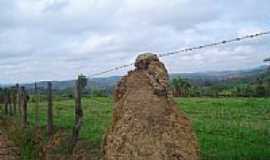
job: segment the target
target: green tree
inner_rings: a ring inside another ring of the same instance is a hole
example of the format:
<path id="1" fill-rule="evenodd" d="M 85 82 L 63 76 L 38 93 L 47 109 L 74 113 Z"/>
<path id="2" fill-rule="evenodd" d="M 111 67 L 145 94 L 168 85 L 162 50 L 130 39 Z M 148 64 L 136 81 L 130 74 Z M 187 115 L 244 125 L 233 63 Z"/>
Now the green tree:
<path id="1" fill-rule="evenodd" d="M 258 97 L 262 97 L 266 96 L 266 90 L 264 86 L 260 84 L 261 85 L 257 85 L 255 91 L 256 89 L 256 96 Z"/>
<path id="2" fill-rule="evenodd" d="M 107 90 L 101 89 L 94 89 L 91 91 L 91 95 L 95 97 L 107 97 L 108 95 L 109 94 L 105 91 Z"/>
<path id="3" fill-rule="evenodd" d="M 179 76 L 180 77 L 175 78 L 171 81 L 171 85 L 173 90 L 173 95 L 177 97 L 182 96 L 188 96 L 190 92 L 190 90 L 192 86 L 189 82 L 183 79 Z"/>

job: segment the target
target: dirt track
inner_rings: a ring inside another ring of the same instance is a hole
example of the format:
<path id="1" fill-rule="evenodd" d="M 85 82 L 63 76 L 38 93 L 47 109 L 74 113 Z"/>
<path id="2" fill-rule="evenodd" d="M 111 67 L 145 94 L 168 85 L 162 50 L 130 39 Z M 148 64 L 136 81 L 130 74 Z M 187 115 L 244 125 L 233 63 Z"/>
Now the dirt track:
<path id="1" fill-rule="evenodd" d="M 20 158 L 19 150 L 12 141 L 8 140 L 8 138 L 0 129 L 0 160 L 19 160 Z"/>

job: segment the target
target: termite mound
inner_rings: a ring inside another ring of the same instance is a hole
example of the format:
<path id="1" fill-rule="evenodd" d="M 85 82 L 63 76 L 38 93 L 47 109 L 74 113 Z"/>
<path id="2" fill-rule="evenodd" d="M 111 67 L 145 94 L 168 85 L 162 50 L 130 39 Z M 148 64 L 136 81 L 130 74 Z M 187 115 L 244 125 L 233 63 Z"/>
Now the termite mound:
<path id="1" fill-rule="evenodd" d="M 130 72 L 120 80 L 116 88 L 114 95 L 115 104 L 113 110 L 112 124 L 105 136 L 103 148 L 104 154 L 104 160 L 195 160 L 199 159 L 199 149 L 196 138 L 192 129 L 191 122 L 183 112 L 178 110 L 176 104 L 170 95 L 169 88 L 169 76 L 164 64 L 160 62 L 157 56 L 151 53 L 145 53 L 137 57 L 135 64 L 136 69 Z"/>

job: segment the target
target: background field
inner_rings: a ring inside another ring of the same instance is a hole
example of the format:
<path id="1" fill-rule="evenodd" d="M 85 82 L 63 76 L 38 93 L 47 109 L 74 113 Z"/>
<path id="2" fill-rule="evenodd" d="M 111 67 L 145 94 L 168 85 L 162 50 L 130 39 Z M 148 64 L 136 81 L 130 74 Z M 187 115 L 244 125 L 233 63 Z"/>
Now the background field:
<path id="1" fill-rule="evenodd" d="M 270 98 L 176 98 L 179 108 L 180 109 L 185 111 L 188 116 L 193 120 L 193 127 L 197 135 L 201 148 L 202 159 L 222 159 L 227 160 L 231 159 L 260 160 L 265 160 L 270 158 Z M 106 130 L 110 126 L 112 109 L 112 97 L 87 97 L 83 99 L 84 117 L 84 123 L 81 132 L 81 140 L 88 143 L 92 152 L 98 157 L 100 156 L 100 147 L 102 144 L 102 137 Z M 74 122 L 74 117 L 73 113 L 74 107 L 74 100 L 59 100 L 54 101 L 54 118 L 55 126 L 59 129 L 64 129 L 67 134 L 71 134 L 71 130 Z M 41 122 L 42 126 L 46 126 L 46 108 L 47 104 L 45 102 L 40 104 L 41 108 Z M 31 126 L 33 126 L 34 120 L 34 108 L 32 103 L 29 108 L 29 115 Z M 24 150 L 28 150 L 26 146 Z"/>

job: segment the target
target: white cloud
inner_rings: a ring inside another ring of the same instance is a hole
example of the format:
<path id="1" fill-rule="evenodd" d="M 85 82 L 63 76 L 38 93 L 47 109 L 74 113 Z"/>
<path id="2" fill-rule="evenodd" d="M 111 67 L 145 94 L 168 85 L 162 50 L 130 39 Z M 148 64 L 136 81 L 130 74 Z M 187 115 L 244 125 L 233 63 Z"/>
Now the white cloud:
<path id="1" fill-rule="evenodd" d="M 91 74 L 120 64 L 132 62 L 138 53 L 144 51 L 167 51 L 179 49 L 246 34 L 270 29 L 269 0 L 254 1 L 244 0 L 235 1 L 193 0 L 147 0 L 78 0 L 74 1 L 68 0 L 11 0 L 9 1 L 0 1 L 0 67 L 1 73 L 0 83 L 15 82 L 27 82 L 37 80 L 55 80 L 72 79 L 79 73 Z M 262 60 L 269 55 L 269 36 L 264 38 L 241 42 L 216 48 L 206 49 L 184 56 L 177 55 L 163 59 L 170 72 L 192 72 L 210 70 L 219 70 L 242 69 L 260 64 Z M 105 75 L 105 76 L 126 73 L 126 69 Z"/>

